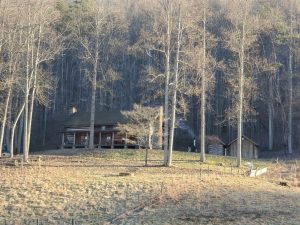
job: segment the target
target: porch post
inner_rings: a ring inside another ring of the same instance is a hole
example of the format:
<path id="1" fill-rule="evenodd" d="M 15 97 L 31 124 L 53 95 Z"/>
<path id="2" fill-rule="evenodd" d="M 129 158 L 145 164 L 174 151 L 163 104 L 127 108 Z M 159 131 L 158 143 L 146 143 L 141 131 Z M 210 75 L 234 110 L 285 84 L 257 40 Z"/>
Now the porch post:
<path id="1" fill-rule="evenodd" d="M 115 148 L 114 147 L 114 139 L 115 135 L 113 131 L 112 133 L 112 137 L 111 144 L 111 149 Z"/>
<path id="2" fill-rule="evenodd" d="M 61 148 L 63 151 L 64 147 L 64 132 L 62 132 L 62 139 Z"/>
<path id="3" fill-rule="evenodd" d="M 102 134 L 101 136 L 101 132 L 100 130 L 99 137 L 99 143 L 98 148 L 101 149 L 101 145 L 102 141 L 101 138 Z"/>
<path id="4" fill-rule="evenodd" d="M 74 131 L 73 138 L 73 142 L 72 149 L 75 149 L 76 147 L 76 134 Z"/>
<path id="5" fill-rule="evenodd" d="M 89 140 L 90 136 L 88 132 L 86 135 L 87 135 L 87 142 L 85 144 L 84 148 L 87 149 L 89 144 Z"/>

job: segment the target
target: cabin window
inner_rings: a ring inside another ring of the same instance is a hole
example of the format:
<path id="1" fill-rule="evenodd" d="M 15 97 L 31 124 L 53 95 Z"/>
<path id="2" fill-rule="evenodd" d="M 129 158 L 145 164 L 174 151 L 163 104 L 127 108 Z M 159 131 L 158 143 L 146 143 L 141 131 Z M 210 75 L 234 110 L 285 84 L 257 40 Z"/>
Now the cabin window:
<path id="1" fill-rule="evenodd" d="M 72 134 L 67 134 L 66 139 L 66 144 L 73 144 L 74 142 L 74 135 Z"/>

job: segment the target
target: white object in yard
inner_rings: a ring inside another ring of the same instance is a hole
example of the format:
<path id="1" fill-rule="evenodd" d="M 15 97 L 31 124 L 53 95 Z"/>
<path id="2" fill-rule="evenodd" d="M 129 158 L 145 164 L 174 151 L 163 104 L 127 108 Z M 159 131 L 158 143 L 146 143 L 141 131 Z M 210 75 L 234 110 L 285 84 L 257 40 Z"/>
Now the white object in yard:
<path id="1" fill-rule="evenodd" d="M 254 166 L 252 162 L 248 162 L 244 165 L 247 165 L 251 170 L 255 167 Z"/>
<path id="2" fill-rule="evenodd" d="M 256 177 L 261 175 L 267 172 L 267 168 L 262 168 L 264 169 L 254 169 L 256 170 L 252 169 L 250 171 L 250 177 Z"/>
<path id="3" fill-rule="evenodd" d="M 10 157 L 12 155 L 8 152 L 3 152 L 2 155 L 2 157 Z"/>

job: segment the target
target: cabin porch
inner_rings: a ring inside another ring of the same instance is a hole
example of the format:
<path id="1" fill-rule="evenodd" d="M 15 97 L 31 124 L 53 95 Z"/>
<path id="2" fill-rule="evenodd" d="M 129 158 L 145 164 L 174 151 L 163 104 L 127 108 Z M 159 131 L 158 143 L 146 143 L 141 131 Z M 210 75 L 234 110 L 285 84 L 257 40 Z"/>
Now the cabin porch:
<path id="1" fill-rule="evenodd" d="M 106 131 L 96 130 L 95 128 L 94 139 L 94 148 L 102 149 L 115 148 L 136 148 L 137 146 L 132 140 L 127 137 L 127 134 L 124 135 L 120 133 L 120 132 L 116 130 Z M 88 129 L 67 129 L 66 131 L 62 132 L 62 142 L 61 147 L 62 149 L 66 148 L 70 148 L 74 149 L 79 148 L 89 148 L 89 137 L 90 133 Z"/>

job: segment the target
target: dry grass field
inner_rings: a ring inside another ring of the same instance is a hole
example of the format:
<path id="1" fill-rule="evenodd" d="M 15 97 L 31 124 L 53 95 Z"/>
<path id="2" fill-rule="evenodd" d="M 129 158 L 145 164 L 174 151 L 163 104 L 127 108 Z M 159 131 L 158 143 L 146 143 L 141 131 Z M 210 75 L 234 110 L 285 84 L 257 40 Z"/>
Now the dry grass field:
<path id="1" fill-rule="evenodd" d="M 58 150 L 40 153 L 41 157 L 34 155 L 28 165 L 23 165 L 19 162 L 2 159 L 0 167 L 0 224 L 127 224 L 275 224 L 300 224 L 300 188 L 296 187 L 299 173 L 296 163 L 284 162 L 275 163 L 263 161 L 257 161 L 251 162 L 258 167 L 268 167 L 268 173 L 262 177 L 252 178 L 247 176 L 248 169 L 246 165 L 240 169 L 234 168 L 235 159 L 228 157 L 208 157 L 208 164 L 199 164 L 197 153 L 174 152 L 174 165 L 170 168 L 161 167 L 162 151 L 154 150 L 150 151 L 148 166 L 144 167 L 144 150 L 113 150 L 88 152 L 84 150 L 66 150 L 62 152 Z M 288 186 L 278 185 L 282 180 L 288 180 Z M 129 176 L 119 176 L 122 172 Z M 291 172 L 291 176 L 282 176 Z"/>

